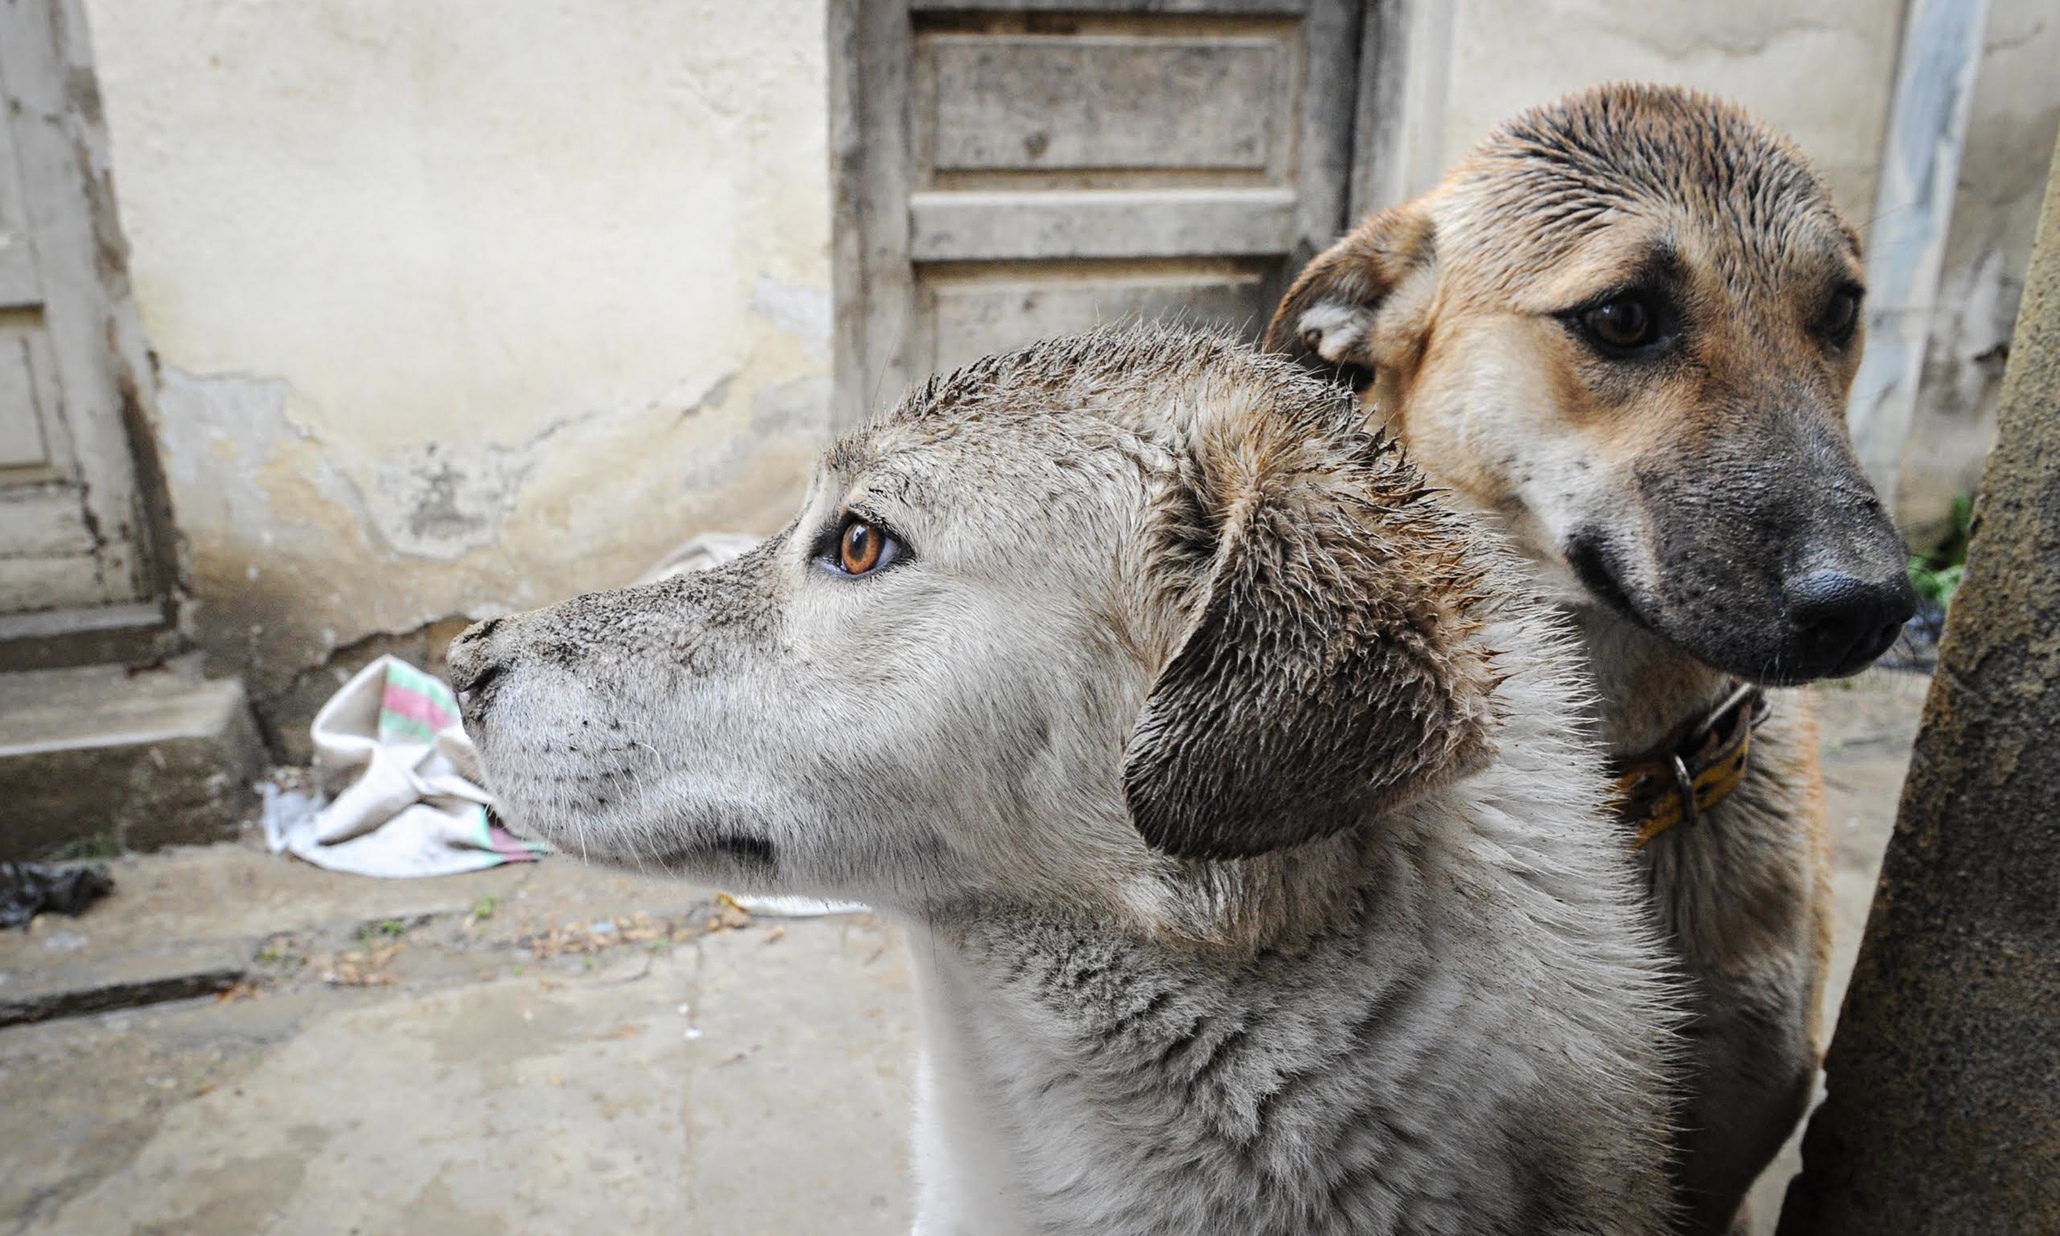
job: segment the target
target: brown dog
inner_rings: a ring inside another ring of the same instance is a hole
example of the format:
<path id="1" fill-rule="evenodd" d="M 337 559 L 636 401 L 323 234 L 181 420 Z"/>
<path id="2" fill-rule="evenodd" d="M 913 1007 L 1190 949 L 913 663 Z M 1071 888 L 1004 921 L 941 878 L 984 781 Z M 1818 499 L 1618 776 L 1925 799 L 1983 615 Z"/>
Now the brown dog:
<path id="1" fill-rule="evenodd" d="M 1821 817 L 1813 722 L 1804 699 L 1759 690 L 1858 671 L 1886 649 L 1914 607 L 1901 541 L 1852 455 L 1842 412 L 1860 351 L 1861 265 L 1857 237 L 1795 147 L 1735 107 L 1683 89 L 1618 84 L 1576 94 L 1510 120 L 1424 197 L 1370 218 L 1306 268 L 1272 320 L 1268 345 L 1362 384 L 1363 398 L 1438 483 L 1500 524 L 1580 631 L 1598 688 L 1595 724 L 1619 771 L 1625 844 L 1638 847 L 1657 914 L 1698 984 L 1678 1180 L 1687 1231 L 1722 1232 L 1739 1222 L 1742 1197 L 1807 1108 L 1821 1051 L 1818 1013 L 1828 953 L 1828 844 Z"/>

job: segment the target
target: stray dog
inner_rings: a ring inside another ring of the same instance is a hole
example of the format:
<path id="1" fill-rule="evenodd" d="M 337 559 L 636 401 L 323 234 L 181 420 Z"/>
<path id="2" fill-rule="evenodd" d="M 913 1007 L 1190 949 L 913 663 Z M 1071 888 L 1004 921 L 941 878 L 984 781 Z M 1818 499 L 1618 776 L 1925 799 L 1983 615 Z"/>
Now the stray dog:
<path id="1" fill-rule="evenodd" d="M 1679 1183 L 1692 1232 L 1723 1232 L 1743 1196 L 1807 1108 L 1821 1054 L 1818 1019 L 1829 946 L 1829 846 L 1821 815 L 1814 723 L 1804 699 L 1759 688 L 1857 672 L 1887 648 L 1914 607 L 1902 543 L 1851 452 L 1842 411 L 1860 352 L 1861 265 L 1857 238 L 1797 149 L 1735 107 L 1683 89 L 1619 84 L 1576 94 L 1508 121 L 1424 197 L 1372 217 L 1305 268 L 1270 324 L 1268 346 L 1355 381 L 1373 413 L 1438 485 L 1499 522 L 1553 599 L 1574 617 L 1599 692 L 1595 718 L 1618 775 L 1624 843 L 1639 850 L 1658 919 L 1697 982 Z"/>
<path id="2" fill-rule="evenodd" d="M 863 898 L 908 919 L 921 978 L 920 1233 L 1012 1233 L 1644 1233 L 1664 1230 L 1672 988 L 1627 858 L 1596 824 L 1608 787 L 1574 730 L 1564 639 L 1495 546 L 1437 500 L 1346 394 L 1280 361 L 1205 335 L 1111 332 L 1042 344 L 937 379 L 827 454 L 797 520 L 764 546 L 721 568 L 474 626 L 452 645 L 451 670 L 497 798 L 511 817 L 570 847 L 725 884 Z"/>

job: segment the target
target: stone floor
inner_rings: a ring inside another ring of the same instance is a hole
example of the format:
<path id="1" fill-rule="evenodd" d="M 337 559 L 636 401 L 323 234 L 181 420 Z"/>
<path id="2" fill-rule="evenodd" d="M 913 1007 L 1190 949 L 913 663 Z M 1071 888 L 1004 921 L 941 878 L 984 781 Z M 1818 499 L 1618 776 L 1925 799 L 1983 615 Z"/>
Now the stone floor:
<path id="1" fill-rule="evenodd" d="M 118 893 L 80 919 L 40 919 L 34 931 L 0 933 L 0 1024 L 0 1100 L 0 1233 L 378 1233 L 842 1233 L 905 1232 L 910 1218 L 908 1145 L 913 1045 L 907 961 L 896 929 L 868 915 L 786 921 L 746 916 L 705 890 L 590 869 L 565 859 L 428 882 L 384 882 L 332 875 L 240 843 L 117 860 Z M 1840 842 L 1840 969 L 1849 968 L 1926 683 L 1921 677 L 1882 671 L 1821 689 L 1829 805 Z M 138 1007 L 77 1015 L 96 983 L 120 995 L 215 992 Z"/>

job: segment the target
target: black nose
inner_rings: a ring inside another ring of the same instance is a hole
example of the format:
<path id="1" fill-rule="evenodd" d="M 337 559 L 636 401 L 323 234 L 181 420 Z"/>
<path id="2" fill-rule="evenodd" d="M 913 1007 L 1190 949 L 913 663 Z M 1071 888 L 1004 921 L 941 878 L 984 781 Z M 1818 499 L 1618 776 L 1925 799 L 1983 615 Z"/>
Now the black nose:
<path id="1" fill-rule="evenodd" d="M 459 697 L 461 705 L 468 703 L 498 672 L 500 667 L 491 650 L 493 632 L 502 624 L 502 619 L 491 619 L 469 627 L 454 639 L 447 653 L 448 672 L 451 684 Z"/>
<path id="2" fill-rule="evenodd" d="M 1900 573 L 1883 580 L 1869 582 L 1840 571 L 1824 570 L 1810 573 L 1787 584 L 1786 593 L 1791 619 L 1800 634 L 1797 654 L 1799 677 L 1836 677 L 1858 672 L 1888 649 L 1915 610 L 1916 597 L 1907 577 Z"/>

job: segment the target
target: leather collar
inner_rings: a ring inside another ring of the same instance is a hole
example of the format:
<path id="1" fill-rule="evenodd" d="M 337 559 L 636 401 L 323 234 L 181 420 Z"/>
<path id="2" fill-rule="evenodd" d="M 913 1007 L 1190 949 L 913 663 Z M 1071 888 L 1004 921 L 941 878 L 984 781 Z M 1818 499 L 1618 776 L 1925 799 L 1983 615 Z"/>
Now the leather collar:
<path id="1" fill-rule="evenodd" d="M 1762 688 L 1741 681 L 1709 712 L 1683 723 L 1666 741 L 1642 755 L 1611 761 L 1618 818 L 1636 829 L 1631 848 L 1637 852 L 1662 833 L 1679 824 L 1692 824 L 1736 790 L 1747 774 L 1753 733 L 1766 718 L 1771 704 Z"/>

